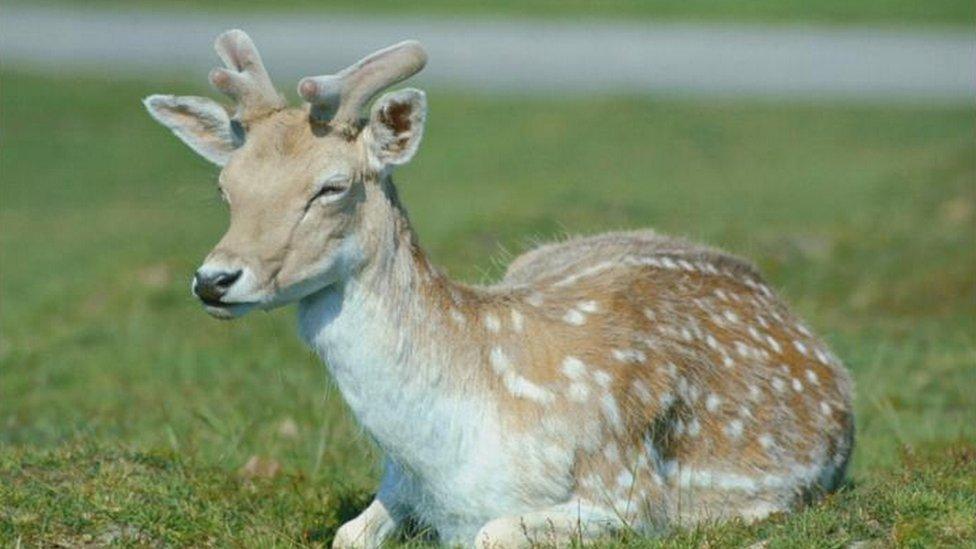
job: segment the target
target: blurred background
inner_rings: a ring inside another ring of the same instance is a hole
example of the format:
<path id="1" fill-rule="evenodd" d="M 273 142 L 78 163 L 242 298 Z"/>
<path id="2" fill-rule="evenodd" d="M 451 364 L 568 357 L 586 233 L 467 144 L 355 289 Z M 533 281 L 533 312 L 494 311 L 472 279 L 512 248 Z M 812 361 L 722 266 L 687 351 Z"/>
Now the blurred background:
<path id="1" fill-rule="evenodd" d="M 238 26 L 253 36 L 278 87 L 292 99 L 299 76 L 334 72 L 374 50 L 406 38 L 418 38 L 430 49 L 429 67 L 411 83 L 429 91 L 430 115 L 422 151 L 396 178 L 422 242 L 436 262 L 458 279 L 483 284 L 497 279 L 510 259 L 539 240 L 614 229 L 646 227 L 699 239 L 752 259 L 847 362 L 857 382 L 858 443 L 850 485 L 824 505 L 752 526 L 737 524 L 672 533 L 653 545 L 842 545 L 860 541 L 889 545 L 958 545 L 976 539 L 976 202 L 976 7 L 971 0 L 757 0 L 459 1 L 175 1 L 5 2 L 0 12 L 0 543 L 15 544 L 318 545 L 328 543 L 337 525 L 367 503 L 378 474 L 376 452 L 353 424 L 320 363 L 298 340 L 291 308 L 253 315 L 229 324 L 208 318 L 188 292 L 191 273 L 221 234 L 228 218 L 215 189 L 217 171 L 148 117 L 139 100 L 152 92 L 210 96 L 205 74 L 218 62 L 210 44 L 219 31 Z M 614 543 L 649 544 L 626 537 Z"/>

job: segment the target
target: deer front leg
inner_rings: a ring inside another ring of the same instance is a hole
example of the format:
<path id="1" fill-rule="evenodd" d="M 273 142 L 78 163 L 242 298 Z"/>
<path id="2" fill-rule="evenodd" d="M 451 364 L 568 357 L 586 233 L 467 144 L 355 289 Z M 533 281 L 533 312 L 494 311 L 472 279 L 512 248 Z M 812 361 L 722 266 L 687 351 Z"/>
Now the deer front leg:
<path id="1" fill-rule="evenodd" d="M 338 530 L 332 544 L 332 548 L 372 548 L 377 547 L 395 531 L 397 523 L 384 504 L 378 499 L 374 499 L 372 503 L 359 515 L 354 519 L 342 525 Z"/>
<path id="2" fill-rule="evenodd" d="M 342 525 L 338 530 L 332 544 L 333 548 L 357 548 L 369 549 L 378 547 L 395 533 L 403 518 L 405 504 L 403 500 L 403 479 L 395 465 L 388 461 L 385 467 L 385 472 L 377 496 L 365 510 L 352 520 Z"/>
<path id="3" fill-rule="evenodd" d="M 627 526 L 624 520 L 611 510 L 596 506 L 579 499 L 574 499 L 569 502 L 548 508 L 519 515 L 498 518 L 490 521 L 479 530 L 475 540 L 475 548 L 480 549 L 527 547 L 538 544 L 565 546 L 574 541 L 585 542 L 609 534 Z"/>

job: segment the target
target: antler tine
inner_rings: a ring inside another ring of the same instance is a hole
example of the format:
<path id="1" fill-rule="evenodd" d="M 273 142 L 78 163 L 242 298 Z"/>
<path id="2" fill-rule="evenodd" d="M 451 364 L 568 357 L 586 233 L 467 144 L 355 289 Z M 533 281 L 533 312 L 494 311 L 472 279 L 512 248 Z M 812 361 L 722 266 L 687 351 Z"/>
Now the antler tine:
<path id="1" fill-rule="evenodd" d="M 421 44 L 414 40 L 407 40 L 378 51 L 364 58 L 355 64 L 335 74 L 309 77 L 304 78 L 299 82 L 298 91 L 300 96 L 312 105 L 312 117 L 320 121 L 330 121 L 338 125 L 354 125 L 359 118 L 361 109 L 378 93 L 384 89 L 406 79 L 420 71 L 427 63 L 427 54 Z"/>
<path id="2" fill-rule="evenodd" d="M 210 83 L 218 90 L 234 99 L 238 105 L 237 117 L 243 120 L 252 119 L 282 108 L 286 105 L 284 98 L 279 94 L 272 83 L 254 43 L 246 33 L 236 28 L 222 33 L 215 41 L 214 48 L 226 67 L 213 69 L 209 76 Z"/>

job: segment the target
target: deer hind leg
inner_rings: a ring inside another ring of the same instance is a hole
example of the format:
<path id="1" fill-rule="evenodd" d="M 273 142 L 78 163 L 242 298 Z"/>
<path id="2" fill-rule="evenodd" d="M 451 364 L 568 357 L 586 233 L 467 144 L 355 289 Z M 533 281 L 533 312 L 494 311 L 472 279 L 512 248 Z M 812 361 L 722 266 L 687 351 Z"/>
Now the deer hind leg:
<path id="1" fill-rule="evenodd" d="M 518 515 L 498 518 L 490 521 L 479 530 L 475 540 L 475 547 L 482 549 L 527 547 L 539 544 L 562 546 L 568 545 L 574 541 L 583 542 L 613 533 L 627 527 L 625 520 L 611 509 L 605 508 L 580 499 L 575 498 L 568 502 L 547 508 Z"/>
<path id="2" fill-rule="evenodd" d="M 731 490 L 697 488 L 680 490 L 671 513 L 676 524 L 688 528 L 693 528 L 702 524 L 710 524 L 740 518 L 744 523 L 749 524 L 763 520 L 774 514 L 789 511 L 792 507 L 791 493 L 748 493 Z"/>

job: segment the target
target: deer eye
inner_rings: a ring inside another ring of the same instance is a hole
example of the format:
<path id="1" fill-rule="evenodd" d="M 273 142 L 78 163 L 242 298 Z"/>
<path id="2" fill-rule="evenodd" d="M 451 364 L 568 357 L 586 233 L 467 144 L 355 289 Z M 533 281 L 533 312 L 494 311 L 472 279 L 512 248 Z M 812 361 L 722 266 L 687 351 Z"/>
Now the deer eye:
<path id="1" fill-rule="evenodd" d="M 326 184 L 321 187 L 316 193 L 313 198 L 313 200 L 323 197 L 340 195 L 340 194 L 344 193 L 347 188 L 346 186 L 335 184 Z"/>
<path id="2" fill-rule="evenodd" d="M 319 199 L 331 200 L 339 197 L 347 191 L 349 187 L 349 182 L 347 177 L 341 174 L 336 174 L 324 180 L 318 187 L 311 199 L 309 200 L 309 204 Z"/>

